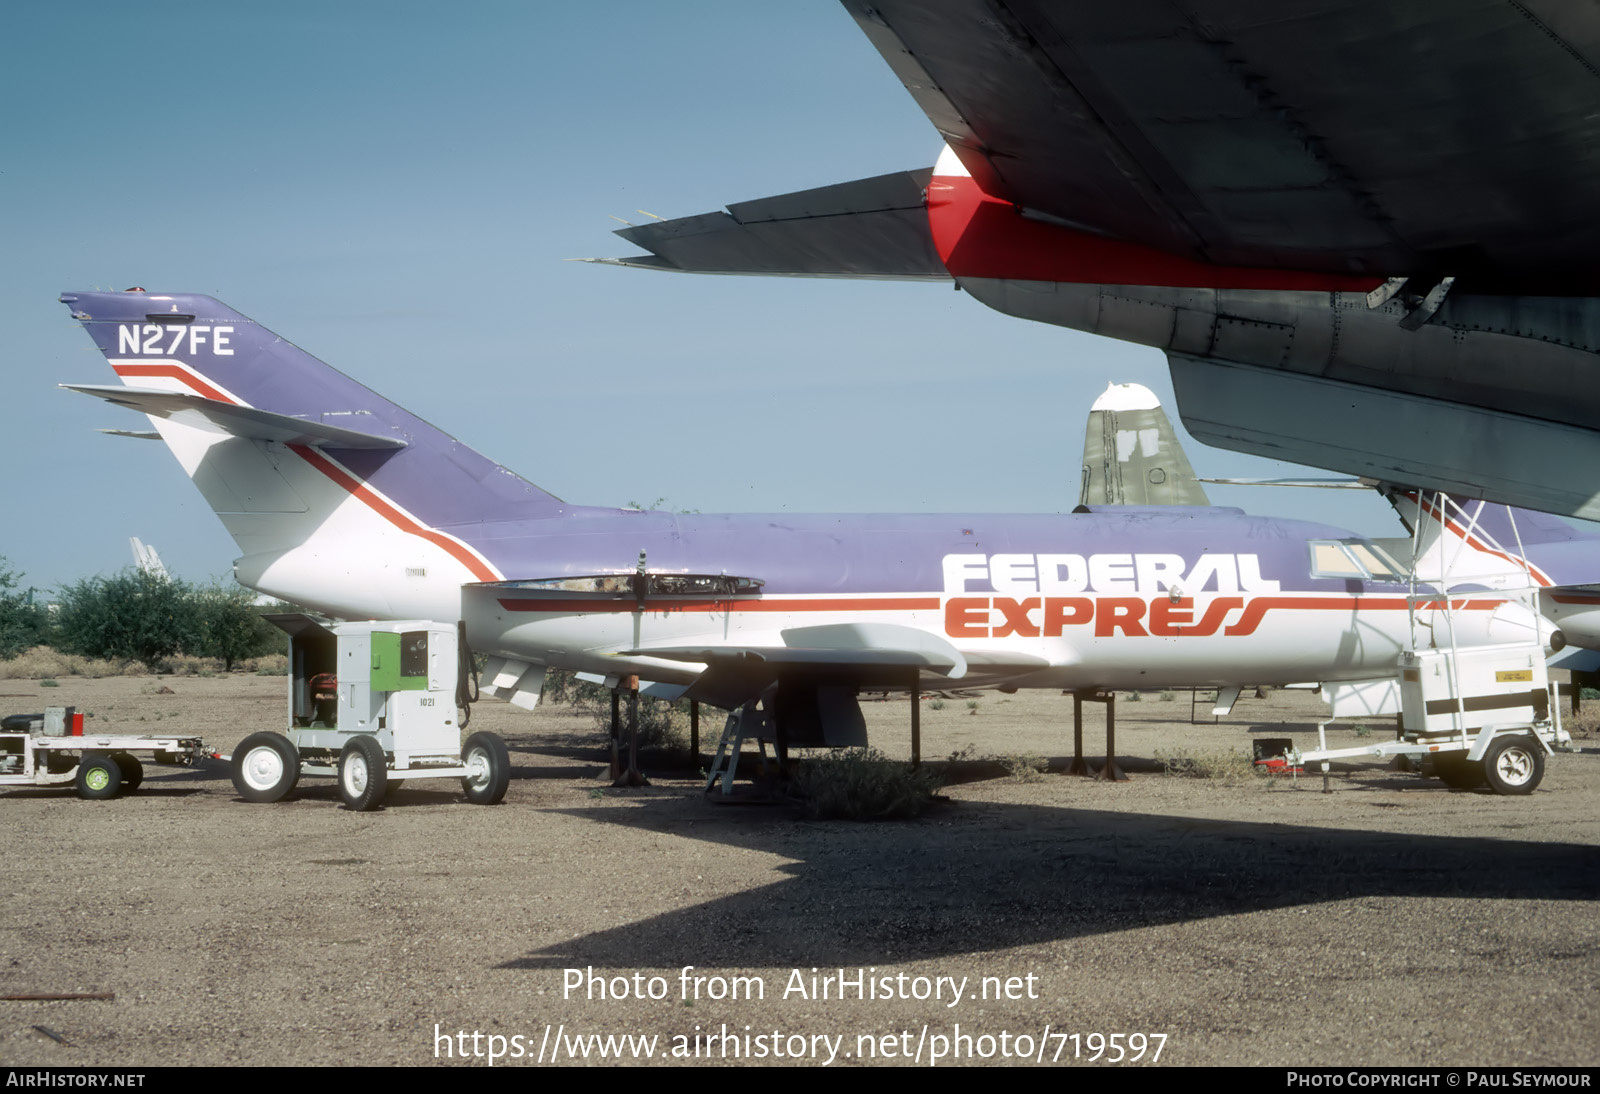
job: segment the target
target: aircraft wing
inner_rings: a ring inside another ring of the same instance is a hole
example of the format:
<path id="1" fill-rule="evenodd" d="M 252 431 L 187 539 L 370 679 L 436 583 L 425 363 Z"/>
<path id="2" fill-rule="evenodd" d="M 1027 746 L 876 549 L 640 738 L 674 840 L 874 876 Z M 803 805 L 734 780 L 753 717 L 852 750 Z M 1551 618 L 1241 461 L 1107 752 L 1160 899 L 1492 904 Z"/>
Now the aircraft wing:
<path id="1" fill-rule="evenodd" d="M 905 687 L 914 673 L 953 681 L 965 678 L 972 668 L 978 675 L 1021 674 L 1049 666 L 1046 660 L 1025 654 L 960 651 L 937 634 L 896 624 L 864 623 L 791 628 L 780 632 L 778 643 L 755 645 L 703 645 L 643 648 L 624 652 L 629 656 L 646 656 L 707 665 L 706 670 L 686 692 L 686 697 L 730 708 L 757 697 L 783 674 L 797 672 L 815 673 L 865 686 Z"/>
<path id="2" fill-rule="evenodd" d="M 1600 224 L 1592 214 L 1592 196 L 1600 185 L 1600 114 L 1592 109 L 1600 63 L 1600 23 L 1590 6 L 1546 0 L 1424 0 L 1398 5 L 1366 0 L 1131 0 L 1110 4 L 1017 0 L 842 0 L 978 184 L 1031 216 L 1215 264 L 1385 276 L 1429 270 L 1491 271 L 1526 292 L 1541 282 L 1571 288 L 1574 276 L 1590 283 Z"/>
<path id="3" fill-rule="evenodd" d="M 397 449 L 405 447 L 406 442 L 399 438 L 369 434 L 193 395 L 164 390 L 137 388 L 118 385 L 59 385 L 67 389 L 95 396 L 139 412 L 240 437 L 315 447 L 346 449 Z"/>
<path id="4" fill-rule="evenodd" d="M 652 252 L 647 255 L 585 261 L 657 270 L 750 275 L 950 281 L 932 241 L 923 196 L 933 170 L 901 172 L 731 205 L 728 210 L 619 229 L 616 234 Z"/>

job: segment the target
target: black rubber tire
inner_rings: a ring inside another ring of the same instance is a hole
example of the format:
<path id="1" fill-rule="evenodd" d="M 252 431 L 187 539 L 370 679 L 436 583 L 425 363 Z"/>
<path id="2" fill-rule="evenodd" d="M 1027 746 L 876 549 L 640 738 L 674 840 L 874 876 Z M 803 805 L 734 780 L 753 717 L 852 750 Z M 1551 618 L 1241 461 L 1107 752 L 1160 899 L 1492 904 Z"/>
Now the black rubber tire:
<path id="1" fill-rule="evenodd" d="M 78 795 L 82 798 L 90 800 L 104 800 L 112 798 L 121 790 L 123 777 L 120 767 L 112 756 L 101 754 L 85 754 L 80 761 L 75 782 Z"/>
<path id="2" fill-rule="evenodd" d="M 1433 760 L 1434 771 L 1445 784 L 1455 789 L 1472 790 L 1482 788 L 1486 782 L 1483 763 L 1468 761 L 1463 754 L 1444 756 L 1434 755 Z"/>
<path id="3" fill-rule="evenodd" d="M 143 765 L 136 757 L 129 753 L 120 752 L 112 754 L 121 770 L 123 782 L 122 793 L 133 793 L 142 783 L 144 775 Z"/>
<path id="4" fill-rule="evenodd" d="M 478 732 L 469 736 L 462 749 L 462 760 L 467 766 L 481 765 L 481 774 L 462 778 L 462 788 L 468 800 L 474 804 L 489 805 L 499 803 L 507 791 L 510 774 L 509 752 L 503 739 L 493 732 Z"/>
<path id="5" fill-rule="evenodd" d="M 374 736 L 360 735 L 350 739 L 341 752 L 338 767 L 338 786 L 341 799 L 349 810 L 361 812 L 377 810 L 385 798 L 387 783 L 387 761 L 383 750 Z"/>
<path id="6" fill-rule="evenodd" d="M 1499 736 L 1489 744 L 1483 759 L 1483 767 L 1487 784 L 1497 795 L 1513 796 L 1530 795 L 1542 781 L 1545 765 L 1545 754 L 1538 741 L 1526 735 Z"/>
<path id="7" fill-rule="evenodd" d="M 273 732 L 258 732 L 245 738 L 232 752 L 231 771 L 233 783 L 242 800 L 254 803 L 270 803 L 283 800 L 295 789 L 300 772 L 300 762 L 297 749 L 284 735 Z"/>

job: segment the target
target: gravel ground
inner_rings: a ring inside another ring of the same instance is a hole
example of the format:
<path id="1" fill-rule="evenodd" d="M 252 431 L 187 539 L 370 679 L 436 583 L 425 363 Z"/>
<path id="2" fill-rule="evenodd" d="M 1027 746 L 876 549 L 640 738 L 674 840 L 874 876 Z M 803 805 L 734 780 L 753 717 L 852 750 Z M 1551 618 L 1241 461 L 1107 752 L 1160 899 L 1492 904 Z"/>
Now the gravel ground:
<path id="1" fill-rule="evenodd" d="M 516 770 L 504 805 L 470 806 L 454 784 L 411 783 L 374 814 L 345 812 L 329 779 L 306 779 L 293 801 L 263 807 L 241 803 L 221 762 L 200 770 L 151 767 L 137 794 L 91 803 L 59 790 L 0 790 L 9 843 L 0 890 L 0 984 L 5 992 L 115 992 L 114 1001 L 0 1002 L 0 1065 L 379 1064 L 485 1063 L 492 1047 L 524 1065 L 591 1034 L 657 1037 L 655 1056 L 795 1053 L 841 1067 L 958 1047 L 1004 1064 L 1008 1055 L 1089 1056 L 1096 1034 L 1142 1034 L 1148 1063 L 1162 1034 L 1160 1064 L 1595 1064 L 1600 1052 L 1590 1007 L 1600 993 L 1600 829 L 1594 756 L 1558 756 L 1531 798 L 1502 798 L 1371 765 L 1343 771 L 1324 795 L 1319 780 L 1165 776 L 1155 757 L 1246 751 L 1252 734 L 1312 740 L 1320 703 L 1301 692 L 1244 700 L 1222 724 L 1191 725 L 1187 692 L 1117 704 L 1117 748 L 1133 781 L 1111 785 L 1059 774 L 1070 751 L 1071 700 L 1047 693 L 928 700 L 922 716 L 926 757 L 968 751 L 949 771 L 948 802 L 916 822 L 802 822 L 779 808 L 706 803 L 691 772 L 653 771 L 649 789 L 610 790 L 590 716 L 564 707 L 528 714 L 486 700 L 472 724 L 507 736 Z M 73 702 L 106 731 L 196 733 L 224 752 L 246 733 L 281 725 L 284 679 L 240 676 L 0 682 L 9 713 Z M 906 701 L 866 703 L 876 745 L 907 755 Z M 871 983 L 879 998 L 813 994 L 812 970 Z M 1003 756 L 1048 757 L 1052 773 L 1022 781 L 1010 774 Z M 1100 712 L 1091 708 L 1086 743 L 1101 752 Z"/>

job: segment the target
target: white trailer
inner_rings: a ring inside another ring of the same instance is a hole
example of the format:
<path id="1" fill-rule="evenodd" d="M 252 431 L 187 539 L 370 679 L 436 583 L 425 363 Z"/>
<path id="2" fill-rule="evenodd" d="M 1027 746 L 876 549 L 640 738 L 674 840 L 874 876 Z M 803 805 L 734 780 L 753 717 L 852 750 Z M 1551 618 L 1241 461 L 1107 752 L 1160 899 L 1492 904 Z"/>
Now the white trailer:
<path id="1" fill-rule="evenodd" d="M 288 720 L 285 732 L 259 732 L 246 737 L 230 756 L 234 786 L 247 802 L 276 802 L 290 795 L 302 775 L 336 776 L 341 799 L 351 810 L 373 810 L 404 780 L 458 778 L 469 801 L 490 805 L 501 801 L 509 784 L 509 754 L 503 739 L 494 733 L 476 732 L 462 741 L 461 733 L 470 714 L 472 662 L 455 626 L 424 620 L 323 624 L 299 613 L 266 617 L 289 635 Z"/>
<path id="2" fill-rule="evenodd" d="M 82 719 L 69 707 L 52 707 L 37 715 L 8 716 L 0 727 L 0 786 L 74 786 L 80 798 L 102 800 L 136 790 L 143 780 L 144 766 L 138 754 L 146 754 L 150 763 L 177 766 L 195 766 L 208 755 L 200 738 L 176 735 L 150 736 L 82 733 Z"/>
<path id="3" fill-rule="evenodd" d="M 1439 778 L 1450 786 L 1467 790 L 1486 786 L 1501 795 L 1529 795 L 1542 781 L 1546 758 L 1559 745 L 1570 744 L 1570 736 L 1560 726 L 1560 702 L 1550 693 L 1543 651 L 1533 644 L 1517 643 L 1498 646 L 1408 651 L 1401 656 L 1398 668 L 1402 731 L 1397 740 L 1335 750 L 1326 747 L 1326 721 L 1319 724 L 1319 749 L 1289 754 L 1290 766 L 1320 762 L 1326 776 L 1329 761 L 1337 759 L 1406 757 L 1419 762 L 1426 760 Z"/>

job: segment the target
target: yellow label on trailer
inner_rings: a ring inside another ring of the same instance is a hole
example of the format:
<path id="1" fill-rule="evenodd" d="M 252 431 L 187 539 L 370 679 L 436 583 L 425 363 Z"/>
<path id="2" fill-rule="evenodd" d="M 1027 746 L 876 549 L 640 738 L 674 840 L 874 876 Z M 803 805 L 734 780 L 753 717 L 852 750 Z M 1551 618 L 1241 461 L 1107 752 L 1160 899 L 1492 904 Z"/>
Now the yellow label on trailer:
<path id="1" fill-rule="evenodd" d="M 1495 677 L 1497 682 L 1531 682 L 1533 678 L 1532 669 L 1516 670 L 1497 671 Z"/>

